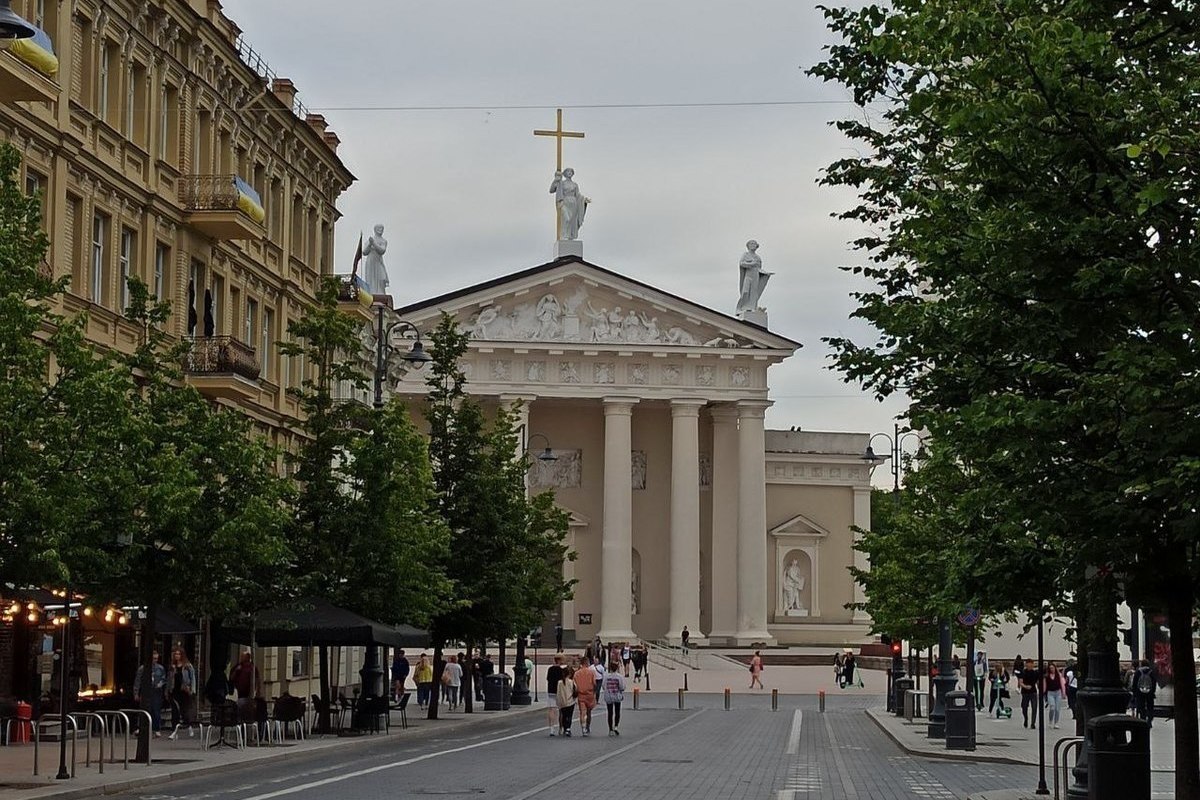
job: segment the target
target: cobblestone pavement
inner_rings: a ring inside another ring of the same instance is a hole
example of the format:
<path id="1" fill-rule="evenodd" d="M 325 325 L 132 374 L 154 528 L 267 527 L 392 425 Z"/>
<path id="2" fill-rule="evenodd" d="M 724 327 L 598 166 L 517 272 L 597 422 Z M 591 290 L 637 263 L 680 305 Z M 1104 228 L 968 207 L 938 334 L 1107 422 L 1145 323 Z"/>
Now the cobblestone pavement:
<path id="1" fill-rule="evenodd" d="M 475 797 L 517 800 L 569 797 L 582 800 L 618 797 L 799 800 L 964 798 L 971 792 L 1036 785 L 1036 771 L 1027 766 L 946 762 L 905 755 L 866 716 L 864 709 L 878 699 L 866 696 L 829 698 L 825 714 L 818 711 L 816 697 L 789 698 L 773 713 L 769 696 L 737 697 L 734 709 L 725 712 L 721 695 L 687 695 L 684 710 L 678 710 L 676 696 L 642 697 L 640 711 L 626 707 L 620 737 L 608 737 L 605 723 L 597 716 L 591 738 L 582 738 L 577 724 L 572 739 L 552 738 L 532 717 L 484 724 L 454 736 L 389 742 L 329 755 L 314 754 L 312 762 L 285 764 L 263 763 L 118 795 L 131 800 L 272 800 L 283 797 L 292 800 L 374 800 L 378 798 Z"/>

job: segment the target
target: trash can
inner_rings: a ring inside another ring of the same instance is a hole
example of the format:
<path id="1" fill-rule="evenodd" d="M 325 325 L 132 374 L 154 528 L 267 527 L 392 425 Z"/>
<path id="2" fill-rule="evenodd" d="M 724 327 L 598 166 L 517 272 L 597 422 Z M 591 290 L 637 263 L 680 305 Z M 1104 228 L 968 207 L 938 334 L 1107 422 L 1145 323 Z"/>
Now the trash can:
<path id="1" fill-rule="evenodd" d="M 1149 800 L 1151 796 L 1150 725 L 1146 721 L 1120 714 L 1106 714 L 1087 721 L 1086 740 L 1089 748 L 1088 763 L 1088 800 Z"/>
<path id="2" fill-rule="evenodd" d="M 894 710 L 895 715 L 899 717 L 905 716 L 905 700 L 906 692 L 914 689 L 915 683 L 912 678 L 902 677 L 897 679 L 893 682 Z"/>
<path id="3" fill-rule="evenodd" d="M 975 711 L 974 697 L 970 692 L 958 690 L 948 692 L 945 696 L 945 732 L 946 750 L 963 750 L 974 751 L 976 744 Z"/>
<path id="4" fill-rule="evenodd" d="M 511 677 L 505 673 L 488 675 L 484 677 L 484 711 L 492 711 L 509 710 L 511 701 Z"/>

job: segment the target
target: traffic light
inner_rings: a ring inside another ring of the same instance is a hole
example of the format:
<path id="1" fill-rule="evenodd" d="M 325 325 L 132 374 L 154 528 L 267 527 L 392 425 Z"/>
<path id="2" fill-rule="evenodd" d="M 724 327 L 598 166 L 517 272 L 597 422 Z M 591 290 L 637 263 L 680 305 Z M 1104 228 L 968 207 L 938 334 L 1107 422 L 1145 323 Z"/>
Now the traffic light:
<path id="1" fill-rule="evenodd" d="M 890 649 L 891 655 L 895 658 L 899 658 L 902 654 L 902 643 L 899 641 L 893 641 L 890 645 Z"/>

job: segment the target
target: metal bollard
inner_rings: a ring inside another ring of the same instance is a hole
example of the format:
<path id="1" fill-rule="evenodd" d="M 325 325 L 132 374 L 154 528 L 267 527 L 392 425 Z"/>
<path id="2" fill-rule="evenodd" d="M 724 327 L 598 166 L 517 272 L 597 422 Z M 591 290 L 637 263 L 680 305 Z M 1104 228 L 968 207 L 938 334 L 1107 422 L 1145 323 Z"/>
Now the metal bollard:
<path id="1" fill-rule="evenodd" d="M 683 677 L 684 681 L 683 682 L 683 690 L 688 692 L 688 673 L 684 671 Z"/>
<path id="2" fill-rule="evenodd" d="M 684 703 L 684 689 L 680 688 L 678 691 L 678 709 L 683 710 L 685 706 Z"/>
<path id="3" fill-rule="evenodd" d="M 724 710 L 730 710 L 731 704 L 731 691 L 729 687 L 724 688 Z"/>
<path id="4" fill-rule="evenodd" d="M 635 710 L 639 709 L 639 694 L 640 692 L 639 687 L 633 687 L 633 709 Z"/>
<path id="5" fill-rule="evenodd" d="M 772 688 L 772 711 L 778 711 L 778 692 L 777 688 Z"/>
<path id="6" fill-rule="evenodd" d="M 824 714 L 825 710 L 825 690 L 820 690 L 818 695 L 819 699 L 819 712 Z"/>

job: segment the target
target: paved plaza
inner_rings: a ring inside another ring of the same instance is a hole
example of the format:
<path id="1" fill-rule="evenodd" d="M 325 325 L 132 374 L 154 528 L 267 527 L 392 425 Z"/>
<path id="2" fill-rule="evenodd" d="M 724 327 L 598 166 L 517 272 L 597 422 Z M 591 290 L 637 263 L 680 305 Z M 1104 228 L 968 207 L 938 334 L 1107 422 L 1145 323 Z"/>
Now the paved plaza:
<path id="1" fill-rule="evenodd" d="M 290 800 L 405 798 L 473 796 L 498 800 L 648 798 L 811 800 L 937 799 L 1014 800 L 1032 796 L 1037 783 L 1035 735 L 1020 728 L 1019 718 L 1010 726 L 993 728 L 980 720 L 981 748 L 974 753 L 949 754 L 920 735 L 924 728 L 881 713 L 883 698 L 879 691 L 829 688 L 833 670 L 820 667 L 776 667 L 763 674 L 768 690 L 751 692 L 737 683 L 730 693 L 730 710 L 724 710 L 724 684 L 742 676 L 739 665 L 719 654 L 708 653 L 700 670 L 690 670 L 683 710 L 678 707 L 682 670 L 652 668 L 652 690 L 627 695 L 619 737 L 610 737 L 600 716 L 593 721 L 593 736 L 550 737 L 541 705 L 504 712 L 444 713 L 437 722 L 413 717 L 408 730 L 355 738 L 326 737 L 274 747 L 201 751 L 195 739 L 154 740 L 154 766 L 108 764 L 104 776 L 80 763 L 76 780 L 59 782 L 50 779 L 58 758 L 52 745 L 43 745 L 42 776 L 32 777 L 32 746 L 0 747 L 0 800 L 113 796 L 133 800 Z M 1170 798 L 1171 772 L 1154 773 L 1155 798 Z M 1170 731 L 1156 724 L 1155 747 Z M 776 710 L 772 710 L 771 686 L 781 689 Z M 878 673 L 866 673 L 868 687 L 879 680 Z M 817 692 L 826 689 L 824 712 Z"/>

